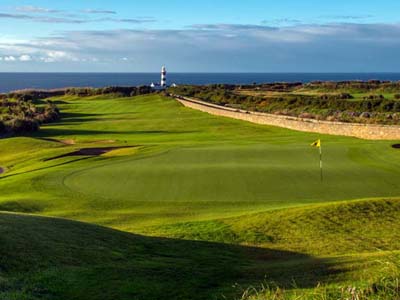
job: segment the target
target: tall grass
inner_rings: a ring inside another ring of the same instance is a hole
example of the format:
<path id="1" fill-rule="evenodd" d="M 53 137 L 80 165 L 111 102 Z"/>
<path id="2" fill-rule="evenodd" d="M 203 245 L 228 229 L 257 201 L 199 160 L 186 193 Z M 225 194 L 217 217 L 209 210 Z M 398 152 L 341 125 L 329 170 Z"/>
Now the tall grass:
<path id="1" fill-rule="evenodd" d="M 370 274 L 368 278 L 365 278 L 356 283 L 340 286 L 319 285 L 312 289 L 298 289 L 295 284 L 292 289 L 284 289 L 272 284 L 262 284 L 259 288 L 251 287 L 245 290 L 239 300 L 400 300 L 400 255 L 393 255 L 382 261 L 378 261 L 380 267 L 378 273 L 373 276 Z"/>

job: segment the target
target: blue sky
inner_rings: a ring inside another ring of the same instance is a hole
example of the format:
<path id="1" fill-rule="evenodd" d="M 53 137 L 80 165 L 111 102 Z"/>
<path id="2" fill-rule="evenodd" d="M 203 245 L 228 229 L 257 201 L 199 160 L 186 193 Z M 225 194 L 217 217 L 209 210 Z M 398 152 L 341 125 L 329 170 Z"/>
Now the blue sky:
<path id="1" fill-rule="evenodd" d="M 395 72 L 400 70 L 400 60 L 398 56 L 400 44 L 400 21 L 397 15 L 400 10 L 400 1 L 390 0 L 373 1 L 365 0 L 330 1 L 300 0 L 295 1 L 283 0 L 279 1 L 259 0 L 237 1 L 215 0 L 190 1 L 172 0 L 168 1 L 82 0 L 57 1 L 41 0 L 32 1 L 0 0 L 0 71 L 43 71 L 60 72 L 64 71 L 89 72 L 136 72 L 157 71 L 162 64 L 166 64 L 171 71 L 231 72 Z"/>

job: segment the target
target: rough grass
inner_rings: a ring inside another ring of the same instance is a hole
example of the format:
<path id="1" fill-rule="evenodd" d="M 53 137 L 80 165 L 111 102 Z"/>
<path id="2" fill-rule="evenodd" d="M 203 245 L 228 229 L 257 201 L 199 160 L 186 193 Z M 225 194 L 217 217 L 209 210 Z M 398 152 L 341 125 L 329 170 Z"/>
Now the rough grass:
<path id="1" fill-rule="evenodd" d="M 284 209 L 232 218 L 201 222 L 184 223 L 149 229 L 153 234 L 193 240 L 205 240 L 236 244 L 249 244 L 270 248 L 283 249 L 320 256 L 368 253 L 376 251 L 392 251 L 400 249 L 400 200 L 362 200 L 364 201 L 342 202 L 332 204 L 314 205 L 298 208 Z"/>
<path id="2" fill-rule="evenodd" d="M 375 276 L 370 276 L 361 283 L 354 283 L 350 285 L 334 286 L 319 285 L 312 289 L 304 290 L 300 290 L 294 285 L 292 290 L 281 288 L 273 284 L 263 284 L 259 287 L 252 287 L 245 290 L 240 299 L 241 300 L 351 300 L 396 300 L 400 299 L 400 260 L 398 255 L 391 255 L 384 260 L 380 261 L 380 269 L 376 272 Z"/>

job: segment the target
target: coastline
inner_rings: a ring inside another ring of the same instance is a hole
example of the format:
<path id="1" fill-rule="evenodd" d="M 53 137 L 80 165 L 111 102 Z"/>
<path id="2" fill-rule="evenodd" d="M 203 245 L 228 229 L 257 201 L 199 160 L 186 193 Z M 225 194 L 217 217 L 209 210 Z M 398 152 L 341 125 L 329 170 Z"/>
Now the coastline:
<path id="1" fill-rule="evenodd" d="M 40 90 L 47 89 L 61 89 L 67 87 L 87 87 L 100 88 L 108 86 L 128 86 L 149 85 L 150 83 L 159 81 L 159 72 L 138 72 L 134 73 L 126 72 L 119 73 L 91 72 L 87 73 L 83 72 L 53 72 L 33 73 L 35 72 L 10 73 L 0 72 L 0 93 L 7 93 L 15 90 L 36 89 Z M 311 72 L 306 73 L 288 72 L 275 73 L 255 72 L 168 72 L 168 80 L 170 83 L 194 85 L 221 84 L 249 84 L 258 83 L 291 82 L 334 81 L 367 81 L 371 80 L 392 81 L 400 81 L 400 73 L 396 72 L 374 72 L 352 73 L 341 73 L 327 72 L 323 73 Z"/>

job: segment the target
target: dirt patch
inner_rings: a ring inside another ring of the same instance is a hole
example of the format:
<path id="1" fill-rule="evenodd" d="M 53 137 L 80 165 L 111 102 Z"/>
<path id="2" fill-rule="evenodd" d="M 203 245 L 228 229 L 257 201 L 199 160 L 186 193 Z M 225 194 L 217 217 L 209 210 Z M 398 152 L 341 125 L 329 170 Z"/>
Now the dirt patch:
<path id="1" fill-rule="evenodd" d="M 66 140 L 60 140 L 61 143 L 67 145 L 75 145 L 76 143 L 74 140 L 70 139 Z"/>
<path id="2" fill-rule="evenodd" d="M 392 145 L 392 148 L 396 149 L 400 149 L 400 144 L 396 144 Z"/>
<path id="3" fill-rule="evenodd" d="M 122 147 L 114 147 L 94 148 L 88 148 L 80 149 L 76 151 L 68 153 L 51 158 L 44 160 L 48 161 L 66 157 L 81 156 L 99 156 L 115 150 L 130 148 L 134 148 L 134 146 L 126 146 Z"/>

